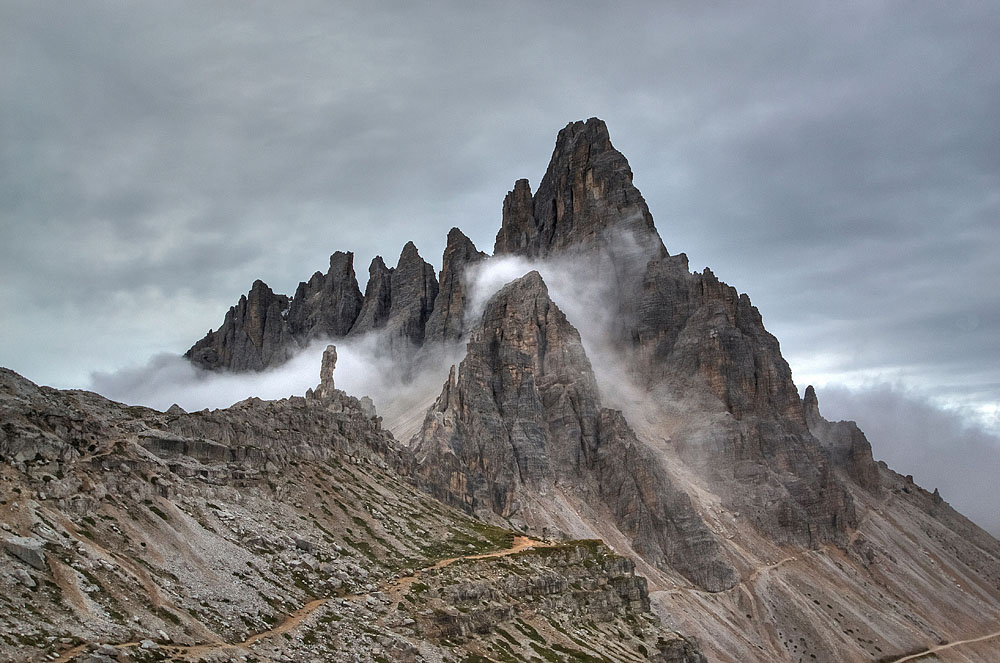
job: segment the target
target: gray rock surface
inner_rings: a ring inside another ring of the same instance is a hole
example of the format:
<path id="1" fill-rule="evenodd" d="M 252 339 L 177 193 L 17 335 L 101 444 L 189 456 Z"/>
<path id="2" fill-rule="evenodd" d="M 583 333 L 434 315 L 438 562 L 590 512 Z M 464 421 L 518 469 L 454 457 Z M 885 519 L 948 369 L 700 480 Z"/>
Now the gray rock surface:
<path id="1" fill-rule="evenodd" d="M 506 197 L 502 227 L 497 236 L 495 253 L 583 260 L 605 292 L 608 343 L 618 349 L 636 384 L 650 392 L 650 408 L 660 401 L 697 403 L 702 412 L 670 431 L 681 454 L 706 477 L 734 511 L 743 514 L 773 540 L 813 547 L 826 542 L 846 543 L 846 530 L 858 521 L 849 494 L 828 466 L 825 452 L 808 430 L 796 389 L 776 339 L 765 330 L 760 314 L 747 297 L 719 280 L 709 271 L 691 274 L 685 255 L 670 256 L 664 247 L 643 198 L 632 182 L 632 173 L 625 157 L 612 146 L 605 123 L 594 118 L 570 124 L 559 133 L 550 163 L 533 198 L 524 179 Z"/>
<path id="2" fill-rule="evenodd" d="M 881 494 L 879 469 L 873 458 L 871 445 L 856 423 L 852 421 L 830 422 L 821 416 L 814 386 L 808 385 L 803 398 L 803 406 L 806 420 L 810 431 L 828 451 L 833 465 L 844 472 L 849 478 L 863 488 L 875 494 Z"/>
<path id="3" fill-rule="evenodd" d="M 0 534 L 0 543 L 5 550 L 16 558 L 38 570 L 48 570 L 48 565 L 45 558 L 44 541 L 29 537 L 24 537 L 5 534 Z"/>
<path id="4" fill-rule="evenodd" d="M 384 326 L 389 316 L 391 305 L 391 289 L 393 269 L 387 268 L 381 256 L 376 256 L 372 261 L 369 267 L 369 278 L 365 290 L 362 308 L 352 328 L 355 334 L 364 333 Z"/>
<path id="5" fill-rule="evenodd" d="M 356 277 L 353 264 L 353 253 L 338 251 L 331 255 L 329 270 L 325 275 L 317 271 L 309 281 L 300 283 L 290 304 L 287 319 L 291 334 L 301 343 L 317 338 L 339 338 L 345 336 L 354 324 L 361 310 L 363 299 Z"/>
<path id="6" fill-rule="evenodd" d="M 276 294 L 262 281 L 256 280 L 248 295 L 241 298 L 238 304 L 227 312 L 222 326 L 217 331 L 211 331 L 187 351 L 184 356 L 200 367 L 212 370 L 224 369 L 236 371 L 257 371 L 280 364 L 287 360 L 297 345 L 284 319 L 290 304 L 288 297 Z"/>
<path id="7" fill-rule="evenodd" d="M 467 268 L 487 258 L 486 254 L 478 250 L 472 241 L 457 228 L 452 228 L 448 235 L 446 247 L 443 254 L 439 283 L 439 292 L 434 301 L 434 308 L 426 323 L 425 342 L 450 342 L 463 340 L 466 336 L 465 321 L 467 293 L 466 272 Z"/>
<path id="8" fill-rule="evenodd" d="M 405 356 L 411 355 L 414 349 L 423 344 L 426 324 L 431 315 L 438 292 L 438 283 L 432 266 L 421 258 L 416 247 L 411 241 L 404 246 L 395 268 L 387 269 L 379 256 L 374 259 L 370 268 L 370 279 L 366 289 L 364 306 L 349 334 L 360 335 L 374 331 L 383 331 L 387 350 Z"/>
<path id="9" fill-rule="evenodd" d="M 530 498 L 558 484 L 569 485 L 602 501 L 620 529 L 631 538 L 633 547 L 654 564 L 668 565 L 712 592 L 732 587 L 739 577 L 720 557 L 720 548 L 683 491 L 676 489 L 656 458 L 641 445 L 619 412 L 602 408 L 596 382 L 578 333 L 549 297 L 546 285 L 535 271 L 505 286 L 488 302 L 479 325 L 473 330 L 466 357 L 450 378 L 425 420 L 416 449 L 418 472 L 437 496 L 472 510 L 489 510 L 503 517 L 521 517 L 532 525 L 530 512 L 521 513 Z"/>
<path id="10" fill-rule="evenodd" d="M 559 132 L 549 166 L 533 198 L 526 180 L 519 180 L 504 202 L 502 226 L 496 238 L 494 253 L 543 257 L 571 249 L 607 250 L 620 240 L 634 242 L 649 258 L 666 254 L 644 199 L 632 183 L 632 173 L 624 156 L 612 146 L 606 123 L 596 118 L 572 123 Z"/>

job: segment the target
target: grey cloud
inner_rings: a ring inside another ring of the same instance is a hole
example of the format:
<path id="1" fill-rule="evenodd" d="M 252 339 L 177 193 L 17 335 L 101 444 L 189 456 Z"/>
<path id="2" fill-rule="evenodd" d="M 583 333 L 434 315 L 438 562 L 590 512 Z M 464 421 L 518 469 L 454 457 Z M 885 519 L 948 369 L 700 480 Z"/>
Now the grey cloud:
<path id="1" fill-rule="evenodd" d="M 437 264 L 448 228 L 458 225 L 483 249 L 491 248 L 503 196 L 518 177 L 540 178 L 557 132 L 567 121 L 598 115 L 608 121 L 613 141 L 628 157 L 667 245 L 751 295 L 801 378 L 886 374 L 961 404 L 998 402 L 998 281 L 1000 134 L 995 119 L 1000 102 L 999 9 L 982 4 L 945 7 L 934 3 L 860 2 L 826 6 L 780 3 L 632 3 L 606 8 L 550 3 L 344 6 L 338 3 L 248 4 L 78 2 L 68 6 L 8 3 L 0 11 L 0 142 L 0 300 L 4 348 L 0 363 L 58 386 L 82 386 L 91 370 L 111 370 L 162 352 L 181 352 L 221 317 L 257 277 L 284 293 L 325 265 L 332 250 L 354 250 L 360 280 L 376 252 L 393 261 L 405 241 L 414 239 L 427 259 Z"/>
<path id="2" fill-rule="evenodd" d="M 827 419 L 836 420 L 845 419 L 856 420 L 871 442 L 875 458 L 886 461 L 890 467 L 903 474 L 912 474 L 917 483 L 928 490 L 939 489 L 943 498 L 963 514 L 996 536 L 1000 536 L 1000 514 L 996 507 L 996 482 L 1000 472 L 1000 437 L 977 426 L 969 426 L 960 414 L 941 409 L 900 387 L 888 384 L 881 384 L 858 390 L 828 387 L 818 390 L 821 411 Z"/>

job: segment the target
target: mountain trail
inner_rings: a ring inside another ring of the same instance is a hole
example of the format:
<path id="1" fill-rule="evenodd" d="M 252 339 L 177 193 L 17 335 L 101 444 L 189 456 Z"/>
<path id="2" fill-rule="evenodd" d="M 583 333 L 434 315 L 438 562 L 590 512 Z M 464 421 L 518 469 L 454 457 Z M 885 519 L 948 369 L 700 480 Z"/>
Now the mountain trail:
<path id="1" fill-rule="evenodd" d="M 890 663 L 903 663 L 907 661 L 915 660 L 927 655 L 953 648 L 961 645 L 975 643 L 1000 637 L 1000 631 L 975 638 L 963 640 L 935 646 L 923 651 L 916 653 L 907 655 L 901 658 L 895 659 Z"/>
<path id="2" fill-rule="evenodd" d="M 370 594 L 358 594 L 337 597 L 319 598 L 310 601 L 289 615 L 277 627 L 252 635 L 240 643 L 210 642 L 189 646 L 161 645 L 161 649 L 172 658 L 187 658 L 200 657 L 213 651 L 244 648 L 251 646 L 259 641 L 286 633 L 294 629 L 326 603 L 336 600 L 358 600 Z M 440 569 L 462 560 L 474 560 L 495 558 L 513 555 L 529 549 L 544 547 L 552 547 L 559 544 L 518 535 L 514 537 L 511 548 L 490 552 L 443 559 L 416 571 L 411 575 L 395 579 L 390 587 L 381 588 L 387 592 L 396 595 L 400 594 L 411 585 L 423 573 Z M 59 654 L 51 663 L 67 663 L 93 643 L 85 643 L 73 647 Z M 117 649 L 126 649 L 139 646 L 141 642 L 135 641 L 113 645 Z"/>

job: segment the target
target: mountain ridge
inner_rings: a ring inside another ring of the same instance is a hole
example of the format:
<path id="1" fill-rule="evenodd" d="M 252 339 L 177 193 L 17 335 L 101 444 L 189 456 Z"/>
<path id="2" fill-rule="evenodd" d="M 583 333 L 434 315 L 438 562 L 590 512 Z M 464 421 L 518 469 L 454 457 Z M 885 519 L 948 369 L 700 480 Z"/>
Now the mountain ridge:
<path id="1" fill-rule="evenodd" d="M 536 192 L 521 179 L 505 197 L 493 257 L 481 252 L 458 228 L 450 231 L 439 275 L 408 241 L 394 268 L 375 257 L 362 295 L 349 253 L 333 253 L 328 274 L 316 273 L 289 299 L 257 281 L 222 323 L 186 353 L 191 362 L 212 370 L 259 371 L 281 364 L 306 342 L 366 337 L 407 376 L 441 370 L 426 358 L 442 345 L 465 343 L 463 358 L 438 376 L 440 389 L 417 407 L 413 439 L 395 440 L 371 405 L 335 388 L 336 347 L 324 352 L 320 385 L 305 396 L 270 402 L 253 398 L 221 411 L 159 413 L 107 403 L 96 395 L 39 390 L 5 373 L 6 415 L 0 446 L 11 480 L 34 497 L 33 512 L 61 513 L 76 524 L 63 529 L 70 537 L 102 508 L 120 522 L 124 510 L 149 507 L 183 520 L 164 499 L 209 514 L 207 499 L 224 501 L 230 510 L 265 485 L 275 505 L 310 526 L 313 540 L 342 541 L 379 574 L 394 570 L 390 560 L 422 552 L 420 528 L 450 541 L 484 545 L 482 532 L 514 533 L 563 543 L 554 567 L 517 567 L 537 580 L 530 591 L 497 561 L 467 577 L 459 564 L 430 593 L 431 619 L 419 612 L 408 627 L 378 617 L 401 660 L 436 660 L 448 642 L 476 660 L 516 661 L 543 646 L 559 661 L 583 641 L 559 634 L 582 615 L 600 615 L 599 624 L 642 621 L 641 633 L 615 635 L 623 650 L 593 652 L 619 660 L 699 661 L 768 661 L 894 660 L 944 639 L 978 638 L 1000 617 L 1000 543 L 928 492 L 874 460 L 871 445 L 855 423 L 826 421 L 812 386 L 801 399 L 779 345 L 750 299 L 705 270 L 691 273 L 684 253 L 668 254 L 625 158 L 612 144 L 605 122 L 593 118 L 564 127 Z M 72 493 L 95 481 L 95 462 L 127 475 L 135 466 L 150 475 L 116 484 L 124 502 L 102 507 L 106 494 L 73 504 Z M 480 292 L 479 275 L 508 259 L 526 271 L 494 292 Z M 554 615 L 539 642 L 521 625 L 506 639 L 492 622 L 522 624 L 529 614 Z M 368 490 L 405 514 L 409 500 L 422 506 L 418 527 L 371 503 Z M 277 513 L 255 501 L 245 527 L 260 532 Z M 184 638 L 207 629 L 235 638 L 233 625 L 185 622 Z M 22 570 L 8 584 L 47 582 L 46 569 Z M 602 580 L 583 589 L 580 563 L 602 569 Z M 353 491 L 350 505 L 330 494 L 336 480 Z M 37 526 L 18 520 L 11 530 L 37 538 Z M 237 530 L 236 547 L 252 551 L 258 546 Z M 265 576 L 289 582 L 296 573 L 283 568 Z M 474 633 L 489 636 L 485 649 L 464 640 Z M 115 540 L 116 533 L 97 520 L 100 537 Z M 162 523 L 147 518 L 145 529 L 163 535 Z M 481 613 L 473 604 L 484 596 L 490 606 Z M 549 278 L 573 285 L 555 292 Z M 254 615 L 275 615 L 256 604 Z M 177 599 L 188 601 L 186 580 Z"/>

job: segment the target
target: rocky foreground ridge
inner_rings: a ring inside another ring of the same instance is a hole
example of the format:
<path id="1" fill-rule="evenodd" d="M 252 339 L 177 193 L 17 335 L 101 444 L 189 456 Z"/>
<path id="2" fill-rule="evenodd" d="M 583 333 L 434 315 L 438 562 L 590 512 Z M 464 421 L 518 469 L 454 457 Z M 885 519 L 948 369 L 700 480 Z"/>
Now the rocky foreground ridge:
<path id="1" fill-rule="evenodd" d="M 409 477 L 412 458 L 382 427 L 371 406 L 334 388 L 332 348 L 319 387 L 308 395 L 270 402 L 250 399 L 225 410 L 186 413 L 175 407 L 166 413 L 114 403 L 92 393 L 59 391 L 37 386 L 6 369 L 0 370 L 0 473 L 0 548 L 0 661 L 114 661 L 518 661 L 530 659 L 704 661 L 694 644 L 665 627 L 651 612 L 646 581 L 633 573 L 634 564 L 597 541 L 538 542 L 474 519 L 416 489 Z"/>
<path id="2" fill-rule="evenodd" d="M 443 344 L 464 343 L 464 356 L 413 411 L 389 432 L 369 400 L 350 397 L 334 387 L 335 348 L 324 354 L 320 385 L 303 396 L 272 402 L 251 399 L 224 410 L 194 413 L 127 407 L 84 392 L 57 392 L 4 372 L 0 414 L 6 558 L 0 577 L 9 590 L 0 600 L 8 635 L 0 638 L 12 658 L 67 649 L 61 659 L 299 660 L 554 661 L 894 661 L 945 642 L 957 644 L 934 654 L 948 661 L 995 661 L 1000 652 L 1000 544 L 933 494 L 873 459 L 872 446 L 854 423 L 826 421 L 811 386 L 802 400 L 778 345 L 749 299 L 707 270 L 691 273 L 686 256 L 667 252 L 624 156 L 613 147 L 605 123 L 593 118 L 563 128 L 537 191 L 520 179 L 505 198 L 493 256 L 487 256 L 456 228 L 450 232 L 439 276 L 409 242 L 392 269 L 377 256 L 362 295 L 349 253 L 338 252 L 289 298 L 258 281 L 222 323 L 187 352 L 188 360 L 209 370 L 262 370 L 278 365 L 310 342 L 368 337 L 410 375 L 437 369 L 423 359 Z M 481 292 L 477 274 L 512 256 L 528 269 L 495 292 Z"/>

